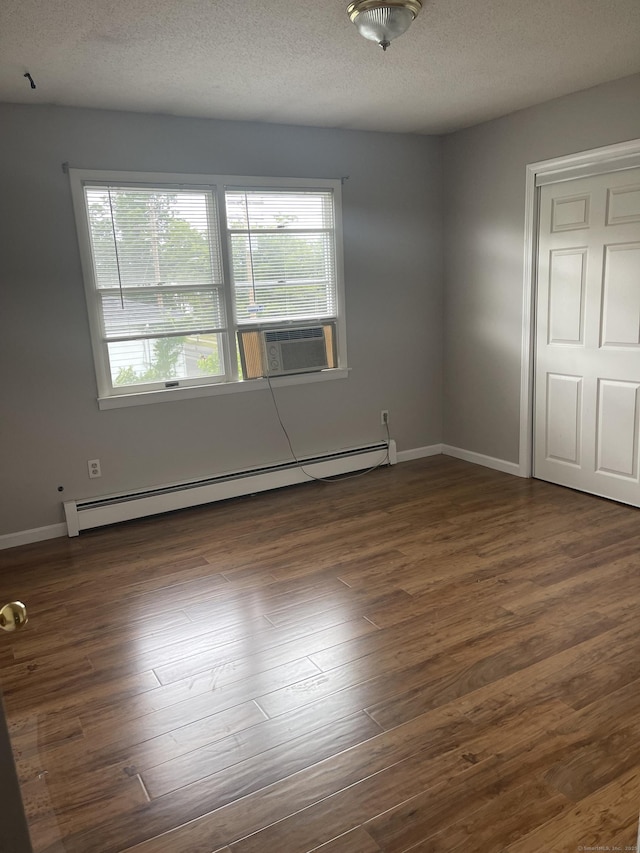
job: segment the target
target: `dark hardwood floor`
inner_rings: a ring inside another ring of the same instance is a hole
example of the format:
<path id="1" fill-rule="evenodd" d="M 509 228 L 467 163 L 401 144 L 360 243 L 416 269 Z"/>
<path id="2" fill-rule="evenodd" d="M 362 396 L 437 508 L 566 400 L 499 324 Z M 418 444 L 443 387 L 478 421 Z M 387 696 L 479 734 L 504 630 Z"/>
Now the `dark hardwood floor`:
<path id="1" fill-rule="evenodd" d="M 537 481 L 523 480 L 445 457 L 432 457 L 331 484 L 315 483 L 0 552 L 0 604 L 18 597 L 28 605 L 31 621 L 21 633 L 0 635 L 0 678 L 35 853 L 380 853 L 440 853 L 574 853 L 581 849 L 635 849 L 640 802 L 640 516 L 637 510 Z"/>

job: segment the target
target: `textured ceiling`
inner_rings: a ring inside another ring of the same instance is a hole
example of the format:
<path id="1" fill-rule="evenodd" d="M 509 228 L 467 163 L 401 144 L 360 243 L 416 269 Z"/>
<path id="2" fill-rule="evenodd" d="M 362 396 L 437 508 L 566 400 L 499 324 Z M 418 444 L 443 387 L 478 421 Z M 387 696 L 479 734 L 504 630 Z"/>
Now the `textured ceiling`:
<path id="1" fill-rule="evenodd" d="M 0 0 L 0 101 L 66 105 L 207 117 L 400 132 L 439 133 L 454 130 L 540 102 L 640 71 L 640 0 L 429 0 L 408 32 L 393 43 L 386 53 L 360 36 L 346 15 L 346 0 L 128 0 Z M 23 74 L 31 72 L 38 88 L 33 92 Z"/>

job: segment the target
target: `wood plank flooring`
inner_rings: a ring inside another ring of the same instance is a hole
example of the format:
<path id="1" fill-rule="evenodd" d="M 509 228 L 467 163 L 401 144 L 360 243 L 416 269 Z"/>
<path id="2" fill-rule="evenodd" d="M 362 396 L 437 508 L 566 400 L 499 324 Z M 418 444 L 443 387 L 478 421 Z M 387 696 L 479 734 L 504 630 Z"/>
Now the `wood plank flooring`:
<path id="1" fill-rule="evenodd" d="M 537 481 L 523 480 L 442 456 L 407 463 L 336 483 L 315 483 L 0 552 L 0 604 L 18 597 L 27 603 L 31 620 L 22 633 L 0 635 L 0 680 L 35 853 L 450 853 L 573 853 L 580 849 L 635 849 L 640 797 L 640 516 L 637 510 Z"/>

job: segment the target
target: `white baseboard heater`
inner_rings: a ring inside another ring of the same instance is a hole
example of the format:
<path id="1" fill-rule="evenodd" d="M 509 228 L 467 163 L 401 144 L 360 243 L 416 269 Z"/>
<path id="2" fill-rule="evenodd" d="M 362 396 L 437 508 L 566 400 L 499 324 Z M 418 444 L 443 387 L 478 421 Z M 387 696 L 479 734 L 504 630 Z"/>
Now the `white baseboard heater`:
<path id="1" fill-rule="evenodd" d="M 308 481 L 316 477 L 329 477 L 387 464 L 395 464 L 397 460 L 395 441 L 391 440 L 388 446 L 386 441 L 311 457 L 300 458 L 300 464 L 293 461 L 223 474 L 218 476 L 149 489 L 82 500 L 63 502 L 69 537 L 76 536 L 83 530 L 246 495 Z"/>

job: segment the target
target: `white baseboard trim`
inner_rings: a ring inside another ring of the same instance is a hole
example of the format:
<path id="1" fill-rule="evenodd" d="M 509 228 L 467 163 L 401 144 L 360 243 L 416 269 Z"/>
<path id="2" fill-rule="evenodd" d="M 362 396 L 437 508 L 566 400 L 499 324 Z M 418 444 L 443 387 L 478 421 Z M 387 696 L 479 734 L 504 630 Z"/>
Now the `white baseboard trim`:
<path id="1" fill-rule="evenodd" d="M 518 464 L 443 444 L 430 445 L 397 452 L 397 463 L 443 454 L 506 473 L 518 476 L 524 476 L 521 472 Z M 68 535 L 67 523 L 56 524 L 8 534 L 0 535 L 0 550 L 11 548 Z"/>
<path id="2" fill-rule="evenodd" d="M 433 444 L 435 445 L 426 446 L 397 452 L 397 459 L 398 463 L 431 456 L 438 455 L 443 453 L 443 444 Z"/>
<path id="3" fill-rule="evenodd" d="M 67 526 L 65 522 L 57 524 L 26 530 L 8 534 L 0 535 L 0 550 L 60 537 L 67 536 Z"/>
<path id="4" fill-rule="evenodd" d="M 454 447 L 444 444 L 441 452 L 446 455 L 506 473 L 517 476 L 522 476 L 519 464 L 496 458 L 464 449 Z"/>

